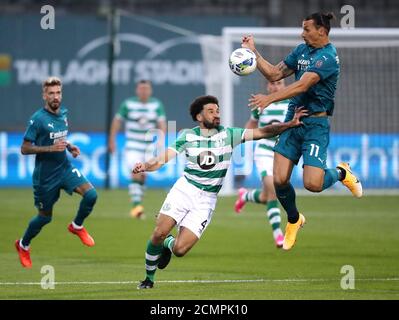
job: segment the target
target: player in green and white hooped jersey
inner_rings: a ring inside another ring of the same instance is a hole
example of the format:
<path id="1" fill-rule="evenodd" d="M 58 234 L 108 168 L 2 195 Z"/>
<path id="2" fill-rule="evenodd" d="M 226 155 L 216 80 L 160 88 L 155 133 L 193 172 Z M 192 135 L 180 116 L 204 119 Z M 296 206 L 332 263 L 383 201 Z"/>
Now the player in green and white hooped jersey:
<path id="1" fill-rule="evenodd" d="M 22 238 L 15 241 L 15 246 L 18 252 L 21 264 L 28 269 L 32 266 L 29 247 L 31 241 L 41 230 L 47 224 L 52 220 L 53 207 L 59 198 L 61 189 L 71 195 L 74 191 L 82 196 L 82 199 L 76 217 L 68 227 L 68 231 L 78 236 L 83 243 L 88 246 L 94 246 L 94 241 L 83 226 L 83 222 L 91 212 L 96 202 L 97 196 L 96 190 L 78 169 L 74 168 L 67 157 L 66 150 L 68 150 L 75 159 L 80 153 L 79 148 L 67 142 L 68 126 L 67 109 L 61 105 L 62 95 L 62 85 L 61 80 L 55 77 L 50 77 L 43 84 L 43 98 L 46 105 L 33 114 L 29 121 L 20 152 L 25 155 L 35 154 L 35 166 L 33 174 L 33 184 L 35 205 L 38 210 L 38 214 L 30 222 Z"/>
<path id="2" fill-rule="evenodd" d="M 255 154 L 255 161 L 258 172 L 261 176 L 262 182 L 262 189 L 248 190 L 242 187 L 238 191 L 238 198 L 235 204 L 235 211 L 239 214 L 247 202 L 252 202 L 266 204 L 266 210 L 268 219 L 273 231 L 273 237 L 277 248 L 281 248 L 283 244 L 284 236 L 280 227 L 281 221 L 280 210 L 277 197 L 275 191 L 273 181 L 273 163 L 274 153 L 273 148 L 276 142 L 277 136 L 272 138 L 259 140 L 256 147 Z M 284 100 L 272 104 L 261 112 L 256 109 L 252 111 L 251 116 L 245 127 L 251 129 L 258 127 L 262 127 L 273 123 L 284 122 L 288 106 L 288 100 Z M 284 79 L 267 83 L 267 89 L 268 93 L 277 92 L 285 87 Z"/>
<path id="3" fill-rule="evenodd" d="M 218 100 L 212 96 L 201 96 L 194 100 L 190 107 L 190 113 L 194 121 L 198 122 L 199 126 L 192 129 L 184 130 L 172 146 L 167 149 L 163 154 L 144 163 L 137 163 L 133 169 L 134 173 L 157 170 L 180 153 L 184 151 L 187 160 L 183 176 L 177 181 L 168 194 L 157 218 L 156 226 L 147 245 L 145 257 L 146 278 L 139 284 L 138 289 L 152 288 L 154 283 L 154 276 L 157 268 L 162 269 L 166 267 L 170 260 L 172 252 L 176 257 L 182 257 L 194 246 L 210 223 L 216 204 L 217 195 L 222 186 L 230 161 L 233 149 L 237 145 L 245 141 L 256 140 L 277 135 L 288 128 L 300 125 L 299 118 L 307 114 L 304 110 L 297 111 L 293 120 L 289 122 L 271 125 L 256 129 L 226 128 L 220 125 L 220 118 Z M 174 238 L 170 233 L 176 225 L 179 233 Z"/>
<path id="4" fill-rule="evenodd" d="M 158 99 L 152 97 L 152 86 L 150 82 L 146 80 L 140 80 L 136 86 L 136 96 L 124 100 L 114 118 L 111 126 L 109 142 L 109 150 L 112 154 L 116 149 L 115 139 L 123 121 L 125 124 L 125 137 L 126 139 L 124 157 L 126 166 L 129 173 L 136 162 L 143 162 L 147 159 L 151 158 L 155 149 L 155 144 L 152 142 L 155 131 L 160 130 L 157 141 L 157 152 L 164 150 L 164 138 L 166 134 L 166 119 L 163 103 Z M 131 181 L 129 185 L 129 194 L 131 199 L 132 207 L 130 213 L 131 217 L 143 218 L 144 209 L 142 205 L 142 199 L 144 191 L 145 177 L 145 173 L 131 174 Z"/>

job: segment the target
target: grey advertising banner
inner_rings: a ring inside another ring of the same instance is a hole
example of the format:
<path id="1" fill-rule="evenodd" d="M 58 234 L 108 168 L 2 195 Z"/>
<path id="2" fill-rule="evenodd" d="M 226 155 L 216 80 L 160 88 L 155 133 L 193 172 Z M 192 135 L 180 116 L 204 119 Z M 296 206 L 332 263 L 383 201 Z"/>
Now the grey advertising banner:
<path id="1" fill-rule="evenodd" d="M 55 7 L 55 29 L 43 30 L 40 24 L 42 16 L 39 11 L 37 15 L 0 15 L 0 105 L 2 113 L 0 120 L 0 131 L 23 131 L 30 115 L 43 104 L 41 97 L 41 83 L 48 75 L 55 75 L 62 78 L 64 85 L 64 105 L 70 109 L 69 118 L 72 131 L 105 131 L 105 124 L 108 68 L 107 64 L 108 48 L 108 23 L 106 17 L 91 15 L 80 15 L 58 14 Z M 202 56 L 199 40 L 199 34 L 220 35 L 222 26 L 256 26 L 256 19 L 237 17 L 224 18 L 218 17 L 152 17 L 149 24 L 144 17 L 120 16 L 116 45 L 116 58 L 114 66 L 114 95 L 113 112 L 115 112 L 122 101 L 128 97 L 134 95 L 134 83 L 142 78 L 152 80 L 154 87 L 154 96 L 162 100 L 165 106 L 168 120 L 176 120 L 178 129 L 194 125 L 186 111 L 192 98 L 205 93 Z M 175 25 L 177 32 L 165 26 Z"/>

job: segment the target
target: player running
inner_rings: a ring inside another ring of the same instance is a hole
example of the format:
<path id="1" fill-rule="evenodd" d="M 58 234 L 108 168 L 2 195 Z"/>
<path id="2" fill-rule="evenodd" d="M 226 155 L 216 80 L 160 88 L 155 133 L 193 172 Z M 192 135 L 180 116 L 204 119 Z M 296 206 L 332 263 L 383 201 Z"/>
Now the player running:
<path id="1" fill-rule="evenodd" d="M 284 236 L 280 227 L 281 221 L 280 210 L 276 194 L 274 189 L 273 178 L 273 163 L 274 153 L 273 148 L 278 137 L 271 137 L 273 138 L 263 139 L 257 142 L 255 153 L 255 161 L 258 172 L 261 176 L 262 184 L 262 189 L 248 190 L 242 187 L 238 191 L 238 197 L 235 203 L 235 212 L 240 213 L 247 202 L 259 203 L 265 205 L 268 219 L 273 231 L 273 236 L 276 247 L 281 248 L 283 244 Z M 274 123 L 284 122 L 288 106 L 288 100 L 284 100 L 279 102 L 274 103 L 260 113 L 257 109 L 252 111 L 251 116 L 246 125 L 246 128 L 251 129 L 268 125 Z M 277 92 L 285 87 L 284 79 L 267 83 L 267 89 L 268 93 Z"/>
<path id="2" fill-rule="evenodd" d="M 164 105 L 160 100 L 152 96 L 153 91 L 151 82 L 147 80 L 139 80 L 136 85 L 136 96 L 124 100 L 121 105 L 111 124 L 110 135 L 108 145 L 109 152 L 114 153 L 116 150 L 116 136 L 123 123 L 125 124 L 125 135 L 126 141 L 124 153 L 124 162 L 129 172 L 136 162 L 143 162 L 153 156 L 154 149 L 157 149 L 159 153 L 164 150 L 164 138 L 166 135 L 166 118 Z M 146 175 L 142 173 L 136 174 L 130 173 L 131 175 L 128 189 L 131 200 L 131 204 L 130 217 L 144 219 L 144 208 L 142 204 L 142 199 L 144 195 Z M 157 128 L 162 134 L 157 134 L 157 143 L 152 142 L 154 133 Z"/>
<path id="3" fill-rule="evenodd" d="M 64 189 L 70 195 L 74 192 L 79 193 L 82 197 L 76 217 L 68 226 L 68 230 L 79 237 L 83 244 L 90 247 L 96 243 L 83 226 L 83 222 L 91 212 L 97 200 L 97 194 L 95 189 L 85 177 L 75 168 L 71 164 L 67 157 L 66 151 L 67 149 L 75 159 L 81 152 L 77 146 L 68 143 L 67 138 L 68 130 L 67 109 L 61 106 L 62 94 L 62 85 L 61 80 L 55 77 L 51 77 L 43 82 L 43 98 L 45 102 L 45 106 L 39 110 L 30 118 L 21 148 L 21 153 L 25 155 L 36 154 L 33 176 L 34 202 L 39 214 L 31 220 L 22 238 L 15 241 L 15 246 L 18 252 L 20 261 L 23 267 L 30 268 L 32 264 L 30 256 L 30 242 L 41 230 L 43 226 L 49 223 L 52 219 L 53 207 L 60 195 L 60 190 Z"/>
<path id="4" fill-rule="evenodd" d="M 329 39 L 330 24 L 333 14 L 314 13 L 303 20 L 302 25 L 303 29 L 302 36 L 305 42 L 296 47 L 285 59 L 275 66 L 271 64 L 262 57 L 256 49 L 253 36 L 244 36 L 242 40 L 242 46 L 253 50 L 257 57 L 257 66 L 260 72 L 270 81 L 276 81 L 287 77 L 295 73 L 295 82 L 280 91 L 267 95 L 258 94 L 252 95 L 249 101 L 249 106 L 262 110 L 274 102 L 290 98 L 289 108 L 286 118 L 286 122 L 293 118 L 295 108 L 302 106 L 308 109 L 310 115 L 303 120 L 304 126 L 285 131 L 280 137 L 274 149 L 274 184 L 277 196 L 281 204 L 287 213 L 288 219 L 283 245 L 283 249 L 288 250 L 294 246 L 298 230 L 305 224 L 305 215 L 300 214 L 296 206 L 296 195 L 290 179 L 294 167 L 303 156 L 303 178 L 305 189 L 314 192 L 320 192 L 330 187 L 339 180 L 352 192 L 355 197 L 362 197 L 362 185 L 353 173 L 347 163 L 341 163 L 335 168 L 326 168 L 327 149 L 329 142 L 330 125 L 328 116 L 332 116 L 334 108 L 334 98 L 340 71 L 339 60 L 336 49 Z"/>
<path id="5" fill-rule="evenodd" d="M 137 163 L 133 169 L 134 173 L 157 170 L 180 153 L 185 152 L 187 160 L 183 175 L 174 185 L 168 194 L 157 218 L 156 226 L 147 245 L 145 257 L 146 278 L 138 285 L 138 289 L 152 288 L 154 284 L 154 276 L 157 268 L 163 269 L 168 265 L 172 253 L 178 257 L 182 257 L 194 246 L 210 223 L 216 205 L 217 195 L 221 188 L 229 165 L 233 149 L 237 145 L 245 141 L 257 140 L 274 136 L 279 134 L 288 128 L 301 125 L 299 118 L 308 114 L 300 107 L 291 121 L 284 123 L 271 125 L 251 130 L 240 128 L 225 128 L 220 125 L 219 103 L 216 97 L 210 96 L 201 96 L 194 100 L 190 107 L 190 113 L 194 121 L 200 123 L 196 128 L 184 130 L 173 145 L 166 150 L 164 154 L 145 163 Z M 176 224 L 178 228 L 178 233 L 176 237 L 169 234 Z"/>

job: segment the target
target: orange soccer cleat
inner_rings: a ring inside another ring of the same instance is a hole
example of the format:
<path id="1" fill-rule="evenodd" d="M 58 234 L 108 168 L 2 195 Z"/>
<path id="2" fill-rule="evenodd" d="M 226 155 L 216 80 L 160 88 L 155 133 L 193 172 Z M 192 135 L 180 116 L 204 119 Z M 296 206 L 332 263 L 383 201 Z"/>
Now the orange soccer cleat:
<path id="1" fill-rule="evenodd" d="M 83 244 L 90 247 L 94 246 L 95 244 L 94 240 L 89 234 L 83 226 L 82 229 L 75 229 L 71 222 L 68 227 L 69 232 L 70 232 L 78 236 Z"/>
<path id="2" fill-rule="evenodd" d="M 18 252 L 20 261 L 23 267 L 27 268 L 31 268 L 32 266 L 32 264 L 30 256 L 30 249 L 26 250 L 22 248 L 20 244 L 20 240 L 19 239 L 15 241 L 15 245 L 17 252 Z"/>

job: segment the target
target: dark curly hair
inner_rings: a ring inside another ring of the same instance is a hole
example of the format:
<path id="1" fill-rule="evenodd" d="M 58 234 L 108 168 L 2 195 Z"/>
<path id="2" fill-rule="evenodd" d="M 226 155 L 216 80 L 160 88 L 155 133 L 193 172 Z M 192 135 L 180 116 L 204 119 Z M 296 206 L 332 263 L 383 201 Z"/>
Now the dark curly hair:
<path id="1" fill-rule="evenodd" d="M 205 95 L 207 96 L 202 96 L 198 97 L 194 100 L 190 106 L 190 114 L 192 117 L 193 121 L 195 121 L 196 123 L 197 119 L 196 116 L 202 111 L 204 106 L 207 104 L 211 103 L 215 104 L 219 106 L 219 103 L 217 98 L 213 96 L 209 95 Z"/>
<path id="2" fill-rule="evenodd" d="M 315 25 L 317 29 L 321 27 L 324 27 L 326 30 L 328 36 L 331 27 L 330 22 L 330 20 L 335 19 L 335 17 L 333 13 L 329 12 L 330 13 L 324 13 L 318 12 L 310 15 L 305 18 L 304 21 L 311 20 L 313 20 Z"/>

